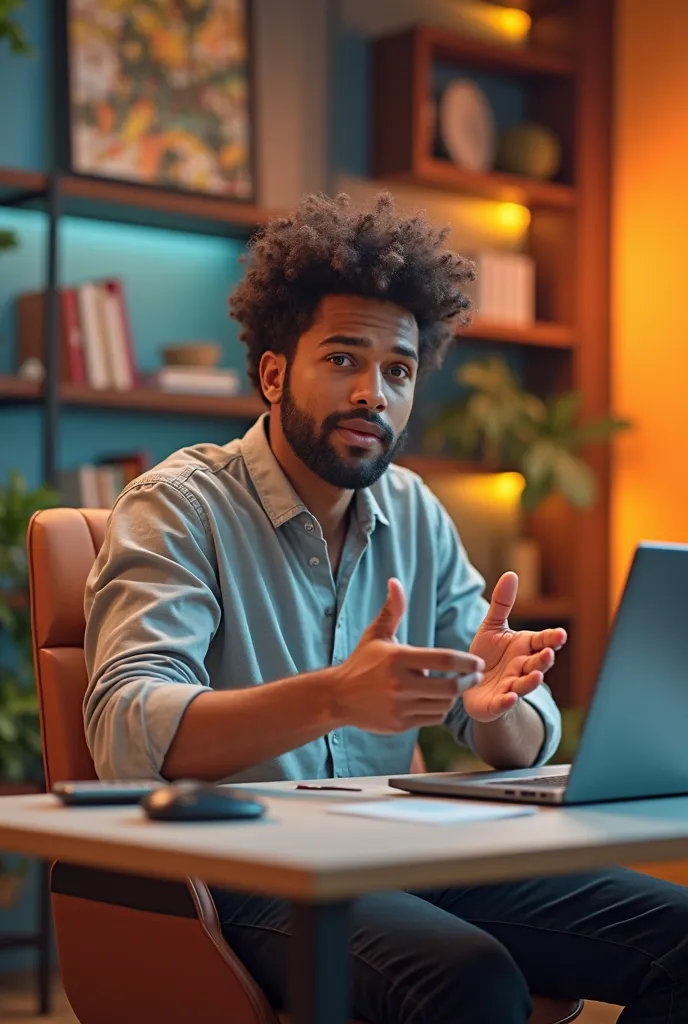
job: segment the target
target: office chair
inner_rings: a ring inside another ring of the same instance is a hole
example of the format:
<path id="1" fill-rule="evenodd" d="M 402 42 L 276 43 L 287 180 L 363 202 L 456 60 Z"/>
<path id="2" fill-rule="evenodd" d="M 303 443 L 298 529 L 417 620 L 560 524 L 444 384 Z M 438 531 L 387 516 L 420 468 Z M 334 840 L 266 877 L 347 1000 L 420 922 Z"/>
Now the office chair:
<path id="1" fill-rule="evenodd" d="M 260 988 L 226 943 L 209 890 L 201 880 L 189 878 L 179 882 L 86 868 L 58 859 L 51 869 L 51 896 L 62 981 L 70 1003 L 81 1024 L 168 1024 L 173 1021 L 215 1024 L 231 1019 L 232 1024 L 288 1024 L 289 1016 L 274 1012 Z M 34 659 L 39 705 L 45 778 L 48 791 L 58 780 L 87 780 L 97 777 L 85 739 L 82 706 L 87 683 L 83 646 L 85 624 L 83 604 L 86 579 L 104 539 L 108 511 L 59 508 L 37 512 L 31 520 L 27 535 Z M 536 998 L 531 1024 L 566 1024 L 581 1014 L 582 1002 Z M 418 751 L 414 763 L 423 769 Z"/>

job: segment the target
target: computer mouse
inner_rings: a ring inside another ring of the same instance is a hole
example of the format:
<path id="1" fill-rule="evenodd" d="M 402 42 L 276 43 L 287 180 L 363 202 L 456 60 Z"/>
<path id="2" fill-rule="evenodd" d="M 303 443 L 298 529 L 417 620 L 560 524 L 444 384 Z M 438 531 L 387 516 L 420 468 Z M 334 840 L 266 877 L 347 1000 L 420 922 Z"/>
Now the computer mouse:
<path id="1" fill-rule="evenodd" d="M 253 819 L 264 816 L 266 809 L 264 802 L 233 792 L 225 787 L 194 781 L 182 781 L 173 784 L 160 786 L 143 798 L 141 804 L 147 817 L 155 820 L 176 821 L 202 821 Z"/>

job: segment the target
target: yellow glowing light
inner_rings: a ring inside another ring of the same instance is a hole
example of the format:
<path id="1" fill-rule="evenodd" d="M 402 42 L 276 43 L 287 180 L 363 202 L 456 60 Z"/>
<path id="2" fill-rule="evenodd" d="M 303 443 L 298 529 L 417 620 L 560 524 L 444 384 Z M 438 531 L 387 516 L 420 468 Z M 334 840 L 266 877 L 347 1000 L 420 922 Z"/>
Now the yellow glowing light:
<path id="1" fill-rule="evenodd" d="M 496 203 L 495 210 L 495 218 L 500 227 L 510 232 L 519 233 L 526 231 L 530 224 L 531 218 L 530 210 L 526 207 L 516 203 L 510 202 Z"/>
<path id="2" fill-rule="evenodd" d="M 459 18 L 465 28 L 484 39 L 504 44 L 521 45 L 527 43 L 531 27 L 531 19 L 527 12 L 516 8 L 505 7 L 495 4 L 467 0 L 459 5 L 460 13 Z"/>
<path id="3" fill-rule="evenodd" d="M 509 502 L 514 502 L 519 500 L 525 484 L 524 478 L 520 473 L 514 472 L 498 473 L 491 477 L 492 491 L 495 498 Z"/>
<path id="4" fill-rule="evenodd" d="M 531 26 L 531 18 L 525 11 L 514 8 L 504 8 L 503 10 L 494 12 L 498 28 L 510 41 L 520 41 L 524 40 L 528 37 Z"/>

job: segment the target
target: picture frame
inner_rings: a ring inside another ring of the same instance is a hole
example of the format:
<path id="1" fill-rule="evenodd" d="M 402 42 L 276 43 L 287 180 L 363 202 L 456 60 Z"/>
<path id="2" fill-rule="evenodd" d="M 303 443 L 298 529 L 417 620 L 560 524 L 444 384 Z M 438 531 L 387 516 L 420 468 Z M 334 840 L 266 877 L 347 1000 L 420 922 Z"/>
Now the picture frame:
<path id="1" fill-rule="evenodd" d="M 59 170 L 76 176 L 248 203 L 256 203 L 255 116 L 252 0 L 135 0 L 127 5 L 115 0 L 56 0 L 56 161 Z"/>

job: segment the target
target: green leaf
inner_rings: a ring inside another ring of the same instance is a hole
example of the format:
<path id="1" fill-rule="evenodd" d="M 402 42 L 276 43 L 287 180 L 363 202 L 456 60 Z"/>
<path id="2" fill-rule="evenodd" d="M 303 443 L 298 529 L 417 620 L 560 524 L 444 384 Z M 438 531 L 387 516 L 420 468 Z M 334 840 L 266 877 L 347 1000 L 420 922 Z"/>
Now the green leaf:
<path id="1" fill-rule="evenodd" d="M 4 39 L 8 40 L 10 48 L 14 54 L 25 54 L 30 53 L 32 49 L 21 27 L 12 17 L 12 13 L 24 6 L 24 0 L 0 0 L 0 42 Z"/>
<path id="2" fill-rule="evenodd" d="M 577 448 L 589 444 L 598 443 L 606 441 L 619 432 L 633 427 L 633 421 L 617 418 L 612 416 L 594 420 L 578 427 L 574 435 L 574 443 Z"/>
<path id="3" fill-rule="evenodd" d="M 569 392 L 554 398 L 550 401 L 548 412 L 549 425 L 553 434 L 558 435 L 568 434 L 572 429 L 581 405 L 581 395 L 576 392 Z"/>
<path id="4" fill-rule="evenodd" d="M 559 451 L 557 447 L 552 441 L 546 439 L 535 443 L 525 452 L 521 464 L 522 472 L 527 483 L 537 485 L 554 474 L 554 468 Z"/>
<path id="5" fill-rule="evenodd" d="M 528 512 L 532 511 L 540 505 L 549 495 L 553 488 L 552 476 L 548 476 L 538 481 L 530 480 L 526 480 L 524 488 L 521 494 L 521 507 Z"/>
<path id="6" fill-rule="evenodd" d="M 560 449 L 558 454 L 554 470 L 555 482 L 557 487 L 566 498 L 577 508 L 586 508 L 592 505 L 596 496 L 596 483 L 594 475 L 590 467 L 581 459 L 569 452 Z"/>

